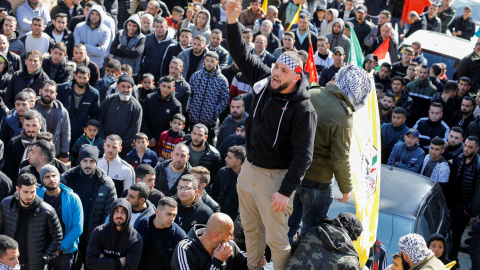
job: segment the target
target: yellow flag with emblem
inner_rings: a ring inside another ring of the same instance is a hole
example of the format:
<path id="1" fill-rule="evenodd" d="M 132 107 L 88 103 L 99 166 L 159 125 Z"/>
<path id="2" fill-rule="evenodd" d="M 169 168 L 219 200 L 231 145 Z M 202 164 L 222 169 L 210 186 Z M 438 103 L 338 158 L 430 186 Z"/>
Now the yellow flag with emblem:
<path id="1" fill-rule="evenodd" d="M 379 211 L 381 157 L 380 159 L 381 148 L 380 125 L 378 110 L 378 106 L 375 89 L 372 89 L 365 107 L 364 106 L 353 114 L 353 133 L 350 150 L 350 161 L 353 178 L 353 194 L 355 199 L 356 211 L 357 217 L 361 220 L 363 227 L 363 231 L 360 237 L 354 243 L 356 250 L 359 254 L 360 266 L 363 267 L 368 259 L 370 249 L 376 241 L 376 237 Z"/>
<path id="2" fill-rule="evenodd" d="M 267 12 L 268 4 L 268 0 L 264 0 L 262 5 L 262 9 L 266 15 Z"/>

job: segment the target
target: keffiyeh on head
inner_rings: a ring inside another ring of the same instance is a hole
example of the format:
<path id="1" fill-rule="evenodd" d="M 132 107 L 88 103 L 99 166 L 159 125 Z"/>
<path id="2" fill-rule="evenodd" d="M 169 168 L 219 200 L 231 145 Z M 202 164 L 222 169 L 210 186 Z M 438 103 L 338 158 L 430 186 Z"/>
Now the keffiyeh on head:
<path id="1" fill-rule="evenodd" d="M 285 54 L 282 54 L 276 61 L 284 64 L 290 68 L 290 69 L 298 74 L 301 74 L 303 70 L 302 71 L 302 67 L 297 64 L 294 60 Z"/>
<path id="2" fill-rule="evenodd" d="M 352 104 L 356 111 L 362 107 L 365 103 L 367 99 L 370 92 L 375 84 L 372 76 L 369 74 L 362 68 L 351 65 L 341 68 L 335 76 L 335 83 L 346 95 L 348 99 Z"/>
<path id="3" fill-rule="evenodd" d="M 434 253 L 428 248 L 424 239 L 421 235 L 413 233 L 400 237 L 399 242 L 399 248 L 401 252 L 405 253 L 414 264 L 416 264 L 422 261 L 431 254 Z"/>

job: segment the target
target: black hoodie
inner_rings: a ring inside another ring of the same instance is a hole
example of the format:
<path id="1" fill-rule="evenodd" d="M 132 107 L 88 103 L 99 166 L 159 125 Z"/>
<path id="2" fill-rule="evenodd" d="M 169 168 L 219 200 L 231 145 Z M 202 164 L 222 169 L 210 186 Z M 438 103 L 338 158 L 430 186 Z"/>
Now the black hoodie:
<path id="1" fill-rule="evenodd" d="M 114 201 L 110 209 L 109 222 L 99 226 L 92 232 L 87 249 L 86 258 L 86 264 L 88 268 L 93 270 L 97 269 L 101 270 L 118 269 L 137 269 L 141 256 L 143 244 L 142 238 L 133 227 L 129 225 L 132 213 L 132 209 L 130 204 L 125 198 L 121 198 Z M 127 211 L 127 218 L 121 230 L 117 231 L 114 221 L 114 211 L 116 207 L 124 207 Z M 122 267 L 120 257 L 126 257 L 126 265 Z M 100 254 L 104 254 L 104 258 L 99 258 Z"/>
<path id="2" fill-rule="evenodd" d="M 282 195 L 289 197 L 300 183 L 312 161 L 314 136 L 316 127 L 317 115 L 308 97 L 309 82 L 305 76 L 301 75 L 301 79 L 297 84 L 297 90 L 287 95 L 273 94 L 266 89 L 271 77 L 270 68 L 262 63 L 248 52 L 240 31 L 240 25 L 236 24 L 227 24 L 227 35 L 228 47 L 232 57 L 242 73 L 249 82 L 253 89 L 253 96 L 250 113 L 245 123 L 247 157 L 248 161 L 260 167 L 268 169 L 288 169 L 279 190 Z"/>

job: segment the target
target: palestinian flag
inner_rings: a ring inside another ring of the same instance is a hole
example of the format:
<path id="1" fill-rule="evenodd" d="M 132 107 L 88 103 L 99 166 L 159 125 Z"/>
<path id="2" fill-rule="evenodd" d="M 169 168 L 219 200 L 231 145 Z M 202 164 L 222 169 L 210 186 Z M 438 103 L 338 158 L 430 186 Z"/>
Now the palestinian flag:
<path id="1" fill-rule="evenodd" d="M 374 52 L 373 54 L 378 57 L 378 68 L 385 62 L 392 64 L 398 61 L 397 53 L 396 52 L 392 43 L 391 37 L 389 36 Z"/>

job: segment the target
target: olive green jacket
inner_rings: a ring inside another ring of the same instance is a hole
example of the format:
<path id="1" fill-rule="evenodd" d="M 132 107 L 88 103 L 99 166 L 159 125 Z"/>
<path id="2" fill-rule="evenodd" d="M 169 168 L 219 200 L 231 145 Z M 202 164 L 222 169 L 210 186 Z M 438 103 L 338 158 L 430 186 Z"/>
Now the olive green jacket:
<path id="1" fill-rule="evenodd" d="M 354 106 L 350 102 L 343 91 L 333 83 L 329 82 L 325 87 L 315 87 L 309 90 L 310 99 L 317 114 L 317 122 L 314 145 L 313 161 L 310 167 L 306 172 L 305 179 L 322 183 L 331 183 L 335 177 L 342 193 L 349 193 L 352 189 L 352 177 L 349 160 L 350 143 L 352 135 Z"/>

